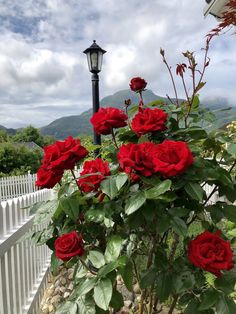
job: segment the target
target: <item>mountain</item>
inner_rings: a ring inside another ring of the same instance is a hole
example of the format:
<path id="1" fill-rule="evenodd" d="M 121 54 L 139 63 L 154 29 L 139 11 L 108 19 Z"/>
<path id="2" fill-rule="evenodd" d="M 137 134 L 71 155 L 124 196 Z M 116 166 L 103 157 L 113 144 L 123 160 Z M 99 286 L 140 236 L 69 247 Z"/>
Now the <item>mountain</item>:
<path id="1" fill-rule="evenodd" d="M 15 135 L 17 130 L 12 128 L 7 128 L 1 125 L 0 124 L 0 129 L 1 129 L 5 131 L 9 134 L 11 135 Z"/>
<path id="2" fill-rule="evenodd" d="M 84 134 L 92 134 L 92 127 L 89 121 L 92 115 L 92 109 L 89 109 L 81 114 L 72 116 L 63 117 L 56 120 L 46 126 L 41 128 L 41 133 L 44 135 L 51 135 L 58 139 L 66 138 L 69 135 L 76 136 Z M 100 105 L 102 107 L 114 107 L 122 109 L 124 104 L 124 100 L 131 99 L 132 103 L 138 104 L 139 100 L 139 96 L 129 90 L 123 90 L 111 95 L 106 97 L 101 100 Z M 150 90 L 146 90 L 143 96 L 144 100 L 144 103 L 148 103 L 158 99 L 168 101 L 167 99 L 156 95 Z"/>

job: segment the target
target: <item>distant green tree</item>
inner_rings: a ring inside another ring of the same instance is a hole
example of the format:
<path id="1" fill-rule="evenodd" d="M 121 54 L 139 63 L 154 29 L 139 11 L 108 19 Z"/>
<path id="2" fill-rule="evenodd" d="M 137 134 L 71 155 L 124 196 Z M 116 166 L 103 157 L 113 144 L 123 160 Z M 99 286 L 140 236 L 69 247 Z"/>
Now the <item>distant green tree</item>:
<path id="1" fill-rule="evenodd" d="M 32 173 L 36 172 L 40 165 L 40 162 L 42 158 L 42 152 L 38 150 L 33 150 L 19 144 L 7 142 L 3 143 L 0 143 L 0 176 L 12 175 L 17 174 L 25 174 L 29 169 Z"/>
<path id="2" fill-rule="evenodd" d="M 1 129 L 0 130 L 0 143 L 7 142 L 9 142 L 11 138 L 10 136 L 5 130 Z"/>
<path id="3" fill-rule="evenodd" d="M 44 138 L 40 133 L 40 131 L 36 128 L 30 125 L 29 126 L 23 129 L 19 130 L 13 138 L 14 141 L 17 142 L 34 142 L 38 145 L 42 147 L 44 146 Z"/>

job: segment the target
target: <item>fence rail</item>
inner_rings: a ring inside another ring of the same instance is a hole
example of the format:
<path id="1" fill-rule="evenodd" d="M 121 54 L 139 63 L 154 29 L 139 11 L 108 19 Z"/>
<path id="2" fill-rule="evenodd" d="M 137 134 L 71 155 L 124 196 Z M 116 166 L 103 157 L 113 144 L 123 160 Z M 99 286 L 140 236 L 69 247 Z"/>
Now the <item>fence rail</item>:
<path id="1" fill-rule="evenodd" d="M 42 295 L 47 281 L 48 269 L 51 254 L 49 249 L 45 246 L 38 246 L 32 245 L 30 239 L 20 240 L 28 231 L 38 231 L 47 225 L 42 224 L 37 226 L 33 225 L 33 216 L 29 216 L 29 209 L 23 207 L 29 206 L 39 201 L 50 199 L 53 191 L 44 189 L 11 200 L 5 201 L 0 203 L 0 314 L 36 314 L 38 310 Z"/>
<path id="2" fill-rule="evenodd" d="M 9 199 L 15 198 L 29 193 L 35 192 L 37 189 L 35 185 L 36 178 L 36 174 L 32 174 L 28 174 L 19 176 L 13 176 L 0 178 L 0 201 L 5 201 Z"/>

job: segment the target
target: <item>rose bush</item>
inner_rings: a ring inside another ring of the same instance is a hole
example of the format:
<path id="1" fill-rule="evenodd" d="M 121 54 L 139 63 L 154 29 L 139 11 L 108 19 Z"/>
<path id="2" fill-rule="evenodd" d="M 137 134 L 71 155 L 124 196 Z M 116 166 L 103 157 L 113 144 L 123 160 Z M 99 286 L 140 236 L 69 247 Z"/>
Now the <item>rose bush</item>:
<path id="1" fill-rule="evenodd" d="M 166 101 L 144 103 L 146 81 L 138 77 L 131 80 L 130 87 L 132 91 L 138 92 L 140 99 L 139 104 L 132 104 L 130 100 L 124 101 L 126 113 L 116 108 L 103 108 L 90 119 L 97 133 L 107 135 L 96 159 L 82 160 L 88 156 L 87 148 L 82 147 L 79 140 L 68 139 L 45 148 L 45 156 L 38 174 L 37 186 L 50 187 L 56 185 L 57 199 L 33 206 L 31 210 L 37 224 L 49 221 L 48 228 L 34 233 L 33 237 L 38 244 L 46 243 L 52 251 L 52 271 L 56 274 L 62 261 L 69 267 L 74 266 L 74 289 L 67 301 L 58 307 L 56 314 L 68 313 L 72 314 L 117 313 L 124 306 L 124 296 L 116 281 L 119 275 L 128 290 L 134 294 L 135 300 L 132 307 L 132 313 L 149 314 L 160 312 L 165 305 L 170 314 L 177 308 L 183 313 L 204 314 L 236 314 L 236 307 L 232 297 L 236 280 L 236 275 L 234 270 L 233 245 L 236 239 L 235 234 L 227 235 L 224 226 L 226 220 L 236 224 L 236 182 L 234 172 L 236 162 L 235 137 L 222 130 L 209 131 L 208 126 L 214 118 L 211 112 L 200 105 L 199 92 L 204 85 L 203 75 L 209 63 L 208 56 L 209 43 L 213 37 L 209 36 L 205 44 L 203 68 L 199 68 L 193 53 L 188 51 L 183 54 L 186 61 L 177 65 L 177 75 L 183 84 L 183 91 L 187 91 L 186 100 L 179 100 L 171 67 L 167 62 L 164 50 L 160 51 L 173 83 L 175 98 L 168 97 Z M 191 85 L 186 89 L 185 77 L 190 71 Z M 80 171 L 71 169 L 77 162 Z M 134 286 L 138 286 L 139 296 Z"/>

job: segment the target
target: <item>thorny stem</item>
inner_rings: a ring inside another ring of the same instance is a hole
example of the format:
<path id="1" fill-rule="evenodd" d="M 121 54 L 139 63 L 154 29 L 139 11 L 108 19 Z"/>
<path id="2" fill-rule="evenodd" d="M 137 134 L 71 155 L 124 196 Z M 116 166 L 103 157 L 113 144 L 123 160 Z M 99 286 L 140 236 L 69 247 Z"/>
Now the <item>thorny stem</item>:
<path id="1" fill-rule="evenodd" d="M 73 170 L 71 170 L 72 175 L 76 183 L 79 190 L 80 190 L 79 183 L 78 185 L 77 179 Z"/>
<path id="2" fill-rule="evenodd" d="M 96 273 L 90 269 L 87 265 L 83 260 L 83 259 L 79 257 L 79 259 L 82 264 L 91 274 L 96 275 L 98 274 Z"/>
<path id="3" fill-rule="evenodd" d="M 135 275 L 139 286 L 140 286 L 140 279 L 137 268 L 136 264 L 134 259 L 132 257 L 132 261 L 134 268 Z"/>
<path id="4" fill-rule="evenodd" d="M 179 103 L 178 98 L 177 91 L 175 83 L 172 72 L 171 73 L 171 69 L 167 62 L 166 58 L 163 56 L 163 61 L 167 68 L 171 78 L 172 83 L 174 90 L 176 101 L 176 107 L 179 107 Z"/>
<path id="5" fill-rule="evenodd" d="M 172 262 L 177 248 L 179 241 L 179 235 L 175 233 L 174 235 L 174 239 L 171 250 L 169 258 L 169 262 L 171 263 Z"/>
<path id="6" fill-rule="evenodd" d="M 156 236 L 155 234 L 152 238 L 152 242 L 151 251 L 150 249 L 147 262 L 147 266 L 146 268 L 147 270 L 151 267 L 153 258 L 153 256 L 155 249 L 156 242 L 157 242 Z M 141 294 L 141 298 L 139 306 L 139 314 L 143 314 L 144 304 L 144 303 L 146 296 L 147 290 L 145 289 L 143 290 L 142 290 Z"/>
<path id="7" fill-rule="evenodd" d="M 179 296 L 177 295 L 175 295 L 173 299 L 172 304 L 171 303 L 170 309 L 168 313 L 168 314 L 172 314 L 175 308 L 175 306 L 177 302 Z"/>
<path id="8" fill-rule="evenodd" d="M 119 148 L 117 144 L 115 136 L 114 130 L 112 127 L 111 131 L 112 139 L 117 149 L 119 149 Z"/>

